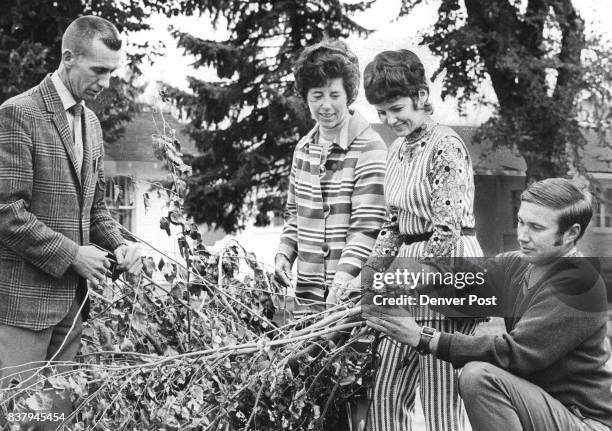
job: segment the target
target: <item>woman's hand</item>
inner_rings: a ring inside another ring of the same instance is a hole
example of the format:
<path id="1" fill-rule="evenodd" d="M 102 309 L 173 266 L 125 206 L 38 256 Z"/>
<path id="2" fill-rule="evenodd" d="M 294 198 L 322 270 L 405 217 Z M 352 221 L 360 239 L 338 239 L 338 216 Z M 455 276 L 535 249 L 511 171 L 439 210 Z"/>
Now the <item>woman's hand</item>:
<path id="1" fill-rule="evenodd" d="M 284 254 L 278 253 L 275 258 L 275 274 L 274 280 L 279 288 L 283 289 L 292 285 L 291 280 L 291 263 L 287 257 Z"/>
<path id="2" fill-rule="evenodd" d="M 352 279 L 347 283 L 345 291 L 345 295 L 348 297 L 349 296 L 353 293 L 357 293 L 361 292 L 361 271 L 357 276 Z"/>
<path id="3" fill-rule="evenodd" d="M 347 290 L 348 282 L 344 281 L 334 281 L 330 287 L 328 293 L 326 297 L 326 303 L 328 309 L 336 305 L 347 301 L 348 297 Z"/>
<path id="4" fill-rule="evenodd" d="M 326 297 L 326 305 L 327 309 L 332 308 L 341 302 L 338 297 L 338 291 L 333 284 L 330 288 L 328 293 Z"/>
<path id="5" fill-rule="evenodd" d="M 347 302 L 351 297 L 356 298 L 356 296 L 351 294 L 361 292 L 361 274 L 359 274 L 355 277 L 346 281 L 333 281 L 326 298 L 326 303 L 328 307 L 336 305 L 340 303 Z"/>
<path id="6" fill-rule="evenodd" d="M 365 319 L 368 326 L 401 343 L 416 347 L 419 342 L 421 328 L 407 310 L 401 307 L 388 308 L 389 313 L 380 313 L 381 307 L 372 305 L 362 305 L 362 317 Z"/>

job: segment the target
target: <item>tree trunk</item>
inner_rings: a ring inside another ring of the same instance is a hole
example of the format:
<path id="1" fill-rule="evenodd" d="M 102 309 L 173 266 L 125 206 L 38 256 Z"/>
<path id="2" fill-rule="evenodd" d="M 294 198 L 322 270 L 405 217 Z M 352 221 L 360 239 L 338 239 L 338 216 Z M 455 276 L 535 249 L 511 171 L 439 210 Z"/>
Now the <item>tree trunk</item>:
<path id="1" fill-rule="evenodd" d="M 507 0 L 464 0 L 468 14 L 468 25 L 481 35 L 478 51 L 489 75 L 499 103 L 499 119 L 494 122 L 512 135 L 516 142 L 505 142 L 517 148 L 526 161 L 528 178 L 536 179 L 566 175 L 569 169 L 568 159 L 572 159 L 567 149 L 568 145 L 583 145 L 584 139 L 580 133 L 576 117 L 575 101 L 579 90 L 581 63 L 580 54 L 585 45 L 583 20 L 579 17 L 570 0 L 529 0 L 524 19 L 519 19 L 517 9 Z M 560 64 L 557 68 L 557 82 L 552 92 L 547 81 L 547 69 L 540 63 L 546 60 L 546 53 L 543 48 L 544 34 L 544 24 L 551 9 L 562 33 L 561 48 L 558 57 Z M 517 59 L 515 63 L 510 62 L 513 58 Z"/>

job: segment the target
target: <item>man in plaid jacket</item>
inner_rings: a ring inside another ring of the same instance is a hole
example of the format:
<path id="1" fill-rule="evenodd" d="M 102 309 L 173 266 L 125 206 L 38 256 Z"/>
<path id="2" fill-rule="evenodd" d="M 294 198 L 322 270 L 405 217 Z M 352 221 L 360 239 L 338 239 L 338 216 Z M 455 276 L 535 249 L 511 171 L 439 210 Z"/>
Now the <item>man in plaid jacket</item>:
<path id="1" fill-rule="evenodd" d="M 83 101 L 93 99 L 102 90 L 108 87 L 111 73 L 120 65 L 122 54 L 118 30 L 109 21 L 93 16 L 84 16 L 72 22 L 63 35 L 61 63 L 57 71 L 47 77 L 37 86 L 3 103 L 0 107 L 0 388 L 9 386 L 15 379 L 23 381 L 33 374 L 33 367 L 44 365 L 49 361 L 72 361 L 78 351 L 82 324 L 82 315 L 86 313 L 86 280 L 96 285 L 107 276 L 110 263 L 106 252 L 95 246 L 114 252 L 120 269 L 138 273 L 141 265 L 140 254 L 135 244 L 128 244 L 121 235 L 117 224 L 111 217 L 104 203 L 105 188 L 102 133 L 100 124 L 94 113 L 83 105 Z"/>

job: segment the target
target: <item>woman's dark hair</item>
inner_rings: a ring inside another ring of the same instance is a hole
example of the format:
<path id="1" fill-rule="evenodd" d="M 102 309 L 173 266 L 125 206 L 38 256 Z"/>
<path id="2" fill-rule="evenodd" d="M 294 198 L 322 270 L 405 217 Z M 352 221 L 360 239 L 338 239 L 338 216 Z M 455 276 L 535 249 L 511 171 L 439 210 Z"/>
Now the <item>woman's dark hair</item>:
<path id="1" fill-rule="evenodd" d="M 402 50 L 384 51 L 376 55 L 372 62 L 367 65 L 364 72 L 364 80 L 365 96 L 369 103 L 375 105 L 395 100 L 401 97 L 411 97 L 416 110 L 419 96 L 419 90 L 426 90 L 429 94 L 429 89 L 423 65 L 418 56 L 409 50 L 401 49 Z M 424 106 L 424 110 L 430 114 L 434 112 L 431 104 L 427 101 Z"/>
<path id="2" fill-rule="evenodd" d="M 305 48 L 300 55 L 294 65 L 295 84 L 299 94 L 305 99 L 310 88 L 325 86 L 330 79 L 342 78 L 347 97 L 347 103 L 351 104 L 357 97 L 360 76 L 357 56 L 351 52 L 345 42 L 326 40 Z"/>

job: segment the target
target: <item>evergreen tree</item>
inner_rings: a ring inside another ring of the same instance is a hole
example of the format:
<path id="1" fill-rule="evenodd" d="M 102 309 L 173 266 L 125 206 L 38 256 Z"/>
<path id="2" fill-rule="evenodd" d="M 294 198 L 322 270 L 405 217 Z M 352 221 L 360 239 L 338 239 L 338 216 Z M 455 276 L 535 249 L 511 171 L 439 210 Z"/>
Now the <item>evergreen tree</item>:
<path id="1" fill-rule="evenodd" d="M 231 232 L 242 226 L 248 216 L 255 215 L 258 224 L 268 224 L 268 210 L 280 210 L 284 201 L 293 150 L 299 137 L 307 132 L 313 125 L 305 106 L 293 88 L 292 63 L 303 48 L 324 38 L 345 38 L 353 33 L 364 35 L 369 32 L 351 19 L 351 13 L 369 8 L 372 1 L 348 4 L 337 0 L 265 0 L 257 2 L 200 0 L 196 7 L 211 18 L 216 26 L 227 26 L 229 37 L 224 41 L 204 40 L 178 30 L 173 31 L 180 47 L 197 58 L 195 67 L 213 66 L 216 70 L 219 80 L 211 83 L 189 77 L 190 93 L 167 87 L 166 92 L 191 120 L 189 131 L 201 152 L 192 162 L 194 174 L 187 200 L 187 209 L 197 222 L 205 222 Z"/>

